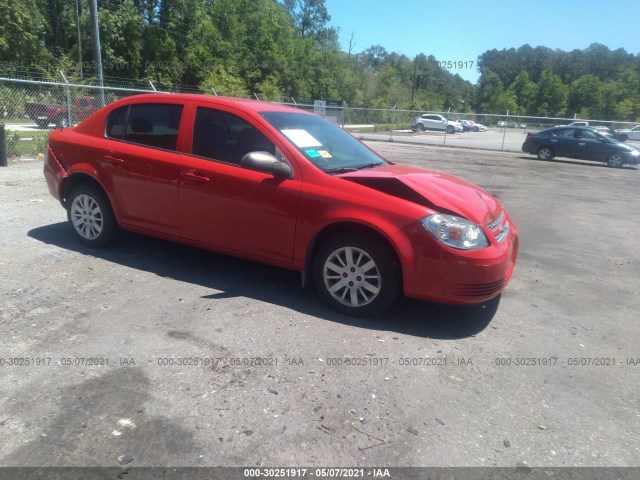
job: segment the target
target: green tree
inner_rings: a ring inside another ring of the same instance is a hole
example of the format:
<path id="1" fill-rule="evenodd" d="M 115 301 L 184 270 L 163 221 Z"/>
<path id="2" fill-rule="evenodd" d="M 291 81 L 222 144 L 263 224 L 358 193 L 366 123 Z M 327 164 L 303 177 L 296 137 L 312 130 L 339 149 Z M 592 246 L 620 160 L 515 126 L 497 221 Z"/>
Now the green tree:
<path id="1" fill-rule="evenodd" d="M 0 59 L 4 64 L 4 71 L 10 74 L 15 73 L 24 74 L 25 69 L 34 74 L 41 76 L 52 69 L 49 63 L 53 61 L 53 57 L 43 44 L 48 27 L 45 19 L 40 13 L 34 0 L 0 0 L 0 50 Z"/>
<path id="2" fill-rule="evenodd" d="M 521 71 L 515 78 L 512 84 L 508 88 L 508 92 L 515 96 L 517 104 L 517 112 L 521 114 L 532 114 L 535 100 L 537 92 L 537 85 L 529 79 L 529 74 L 525 71 Z"/>
<path id="3" fill-rule="evenodd" d="M 560 116 L 564 115 L 566 111 L 568 95 L 568 87 L 564 85 L 560 77 L 552 72 L 549 68 L 542 72 L 540 80 L 538 84 L 538 90 L 535 104 L 540 115 Z"/>
<path id="4" fill-rule="evenodd" d="M 503 84 L 498 75 L 489 68 L 485 68 L 482 73 L 479 79 L 478 94 L 477 103 L 482 111 L 487 112 L 498 109 L 498 101 L 504 90 Z"/>
<path id="5" fill-rule="evenodd" d="M 601 92 L 601 81 L 593 75 L 589 74 L 581 77 L 574 81 L 569 85 L 568 104 L 567 108 L 569 113 L 577 113 L 584 109 L 588 109 L 590 115 L 601 115 L 603 104 Z"/>

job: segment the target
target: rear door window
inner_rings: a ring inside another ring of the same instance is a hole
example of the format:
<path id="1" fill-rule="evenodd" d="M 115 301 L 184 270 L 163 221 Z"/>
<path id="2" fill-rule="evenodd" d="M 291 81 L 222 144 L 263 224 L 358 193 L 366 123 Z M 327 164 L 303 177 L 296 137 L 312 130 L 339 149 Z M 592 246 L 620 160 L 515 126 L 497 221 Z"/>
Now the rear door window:
<path id="1" fill-rule="evenodd" d="M 108 137 L 157 148 L 176 150 L 177 145 L 179 125 L 183 109 L 183 105 L 173 104 L 136 104 L 122 107 L 112 112 L 107 119 L 104 134 Z"/>
<path id="2" fill-rule="evenodd" d="M 555 135 L 559 137 L 568 138 L 574 138 L 575 130 L 576 129 L 567 128 L 569 129 L 562 129 L 555 131 Z"/>
<path id="3" fill-rule="evenodd" d="M 128 117 L 126 130 L 123 138 L 124 140 L 149 146 L 171 150 L 176 150 L 177 146 L 178 132 L 183 106 L 174 104 L 138 104 L 131 105 Z"/>

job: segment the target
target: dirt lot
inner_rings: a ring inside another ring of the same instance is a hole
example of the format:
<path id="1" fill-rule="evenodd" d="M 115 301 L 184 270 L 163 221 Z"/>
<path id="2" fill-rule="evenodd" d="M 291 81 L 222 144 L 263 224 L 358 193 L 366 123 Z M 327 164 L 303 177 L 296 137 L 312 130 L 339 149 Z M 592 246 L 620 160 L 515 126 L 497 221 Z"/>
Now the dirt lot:
<path id="1" fill-rule="evenodd" d="M 63 209 L 48 194 L 39 161 L 20 161 L 0 170 L 2 245 L 0 249 L 0 435 L 3 444 L 0 466 L 116 466 L 123 463 L 139 466 L 640 466 L 640 248 L 640 212 L 638 206 L 640 171 L 633 168 L 611 169 L 599 164 L 559 159 L 545 162 L 523 155 L 378 143 L 373 146 L 393 160 L 450 172 L 483 186 L 502 200 L 521 231 L 521 251 L 513 280 L 500 299 L 480 306 L 460 308 L 403 300 L 379 320 L 352 319 L 329 311 L 311 291 L 301 290 L 298 274 L 131 234 L 115 248 L 104 251 L 87 250 L 72 238 Z"/>

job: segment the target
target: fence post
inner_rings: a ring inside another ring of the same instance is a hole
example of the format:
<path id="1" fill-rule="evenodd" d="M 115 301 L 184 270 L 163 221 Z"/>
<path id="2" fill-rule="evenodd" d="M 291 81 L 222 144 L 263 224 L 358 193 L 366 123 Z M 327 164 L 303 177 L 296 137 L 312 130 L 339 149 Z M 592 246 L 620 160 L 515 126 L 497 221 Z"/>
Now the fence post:
<path id="1" fill-rule="evenodd" d="M 66 78 L 63 72 L 61 70 L 60 73 L 65 82 L 66 86 L 65 87 L 65 91 L 67 103 L 67 117 L 68 125 L 70 128 L 73 124 L 70 93 L 69 87 L 69 83 Z"/>
<path id="2" fill-rule="evenodd" d="M 503 136 L 502 140 L 501 151 L 505 150 L 504 149 L 504 144 L 506 133 L 506 131 L 508 127 L 509 121 L 508 122 L 509 114 L 509 110 L 507 110 L 506 115 L 505 126 L 503 132 Z"/>
<path id="3" fill-rule="evenodd" d="M 0 122 L 0 167 L 4 166 L 4 167 L 8 166 L 7 159 L 6 145 L 5 132 L 5 125 Z"/>

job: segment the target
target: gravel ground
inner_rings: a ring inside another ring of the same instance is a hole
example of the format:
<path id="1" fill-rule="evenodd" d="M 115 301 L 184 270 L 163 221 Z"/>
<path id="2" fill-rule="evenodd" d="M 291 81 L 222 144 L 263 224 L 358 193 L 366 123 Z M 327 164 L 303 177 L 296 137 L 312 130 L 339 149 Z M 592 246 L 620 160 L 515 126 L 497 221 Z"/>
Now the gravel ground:
<path id="1" fill-rule="evenodd" d="M 394 161 L 448 171 L 480 185 L 500 197 L 522 233 L 520 256 L 512 282 L 500 299 L 473 307 L 453 307 L 403 299 L 380 319 L 353 319 L 328 310 L 311 290 L 302 290 L 296 273 L 131 234 L 112 249 L 96 251 L 81 246 L 72 236 L 63 210 L 47 192 L 40 161 L 20 161 L 0 170 L 2 245 L 0 249 L 0 435 L 3 444 L 0 466 L 116 466 L 125 462 L 137 466 L 612 466 L 640 466 L 640 325 L 640 271 L 638 194 L 640 174 L 635 168 L 611 169 L 599 164 L 560 159 L 546 162 L 518 154 L 373 143 L 374 147 Z"/>

